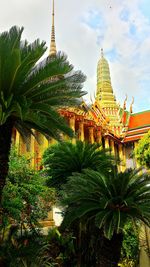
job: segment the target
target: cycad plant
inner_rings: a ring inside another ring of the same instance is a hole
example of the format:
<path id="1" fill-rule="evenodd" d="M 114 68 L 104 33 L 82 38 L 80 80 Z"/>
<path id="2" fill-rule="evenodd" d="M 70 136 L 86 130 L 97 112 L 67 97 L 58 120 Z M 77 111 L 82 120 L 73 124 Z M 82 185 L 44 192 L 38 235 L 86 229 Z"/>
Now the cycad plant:
<path id="1" fill-rule="evenodd" d="M 97 228 L 101 229 L 101 234 L 99 248 L 97 255 L 97 266 L 102 267 L 106 267 L 117 266 L 119 260 L 123 237 L 123 226 L 129 221 L 135 223 L 140 221 L 149 226 L 150 224 L 150 177 L 145 174 L 139 174 L 139 170 L 128 170 L 123 173 L 118 173 L 115 171 L 111 171 L 105 175 L 99 172 L 91 170 L 85 170 L 84 173 L 77 173 L 72 175 L 65 187 L 63 194 L 62 204 L 65 206 L 65 215 L 62 227 L 69 227 L 79 220 L 87 223 L 92 222 Z"/>
<path id="2" fill-rule="evenodd" d="M 49 177 L 49 186 L 54 187 L 60 196 L 60 188 L 66 184 L 70 176 L 75 172 L 82 173 L 85 169 L 98 170 L 106 174 L 115 168 L 114 162 L 114 158 L 110 156 L 110 151 L 103 151 L 100 144 L 92 144 L 76 140 L 75 144 L 69 141 L 64 141 L 51 146 L 46 150 L 44 154 L 43 159 L 45 170 L 44 170 Z M 84 230 L 85 226 L 78 221 L 73 225 L 71 230 L 76 238 L 75 245 L 77 256 L 77 261 L 80 262 L 81 254 L 85 265 L 86 267 L 91 266 L 95 260 L 94 250 L 96 245 L 95 238 L 93 238 L 94 242 L 94 248 L 91 247 L 93 241 L 89 240 L 89 236 L 93 236 L 93 231 L 95 235 L 96 230 L 90 225 L 88 227 L 90 233 L 86 233 Z"/>
<path id="3" fill-rule="evenodd" d="M 32 133 L 32 129 L 34 129 L 45 135 L 51 136 L 55 138 L 59 138 L 59 132 L 61 131 L 72 136 L 72 132 L 66 124 L 64 120 L 58 113 L 58 108 L 71 105 L 78 103 L 81 96 L 85 94 L 82 90 L 82 85 L 85 80 L 85 76 L 79 71 L 73 71 L 73 67 L 67 60 L 66 56 L 60 53 L 59 53 L 54 57 L 49 57 L 39 63 L 39 60 L 43 55 L 46 50 L 45 42 L 41 42 L 37 40 L 30 44 L 26 41 L 21 41 L 21 39 L 23 28 L 18 28 L 14 26 L 7 32 L 0 33 L 0 203 L 1 201 L 2 191 L 8 171 L 8 161 L 11 142 L 12 130 L 14 126 L 19 131 L 22 136 Z"/>
<path id="4" fill-rule="evenodd" d="M 99 170 L 104 173 L 110 172 L 109 171 L 116 166 L 114 166 L 114 158 L 109 155 L 111 154 L 106 151 L 102 150 L 101 145 L 96 143 L 92 144 L 84 142 L 77 140 L 75 144 L 70 141 L 65 141 L 61 142 L 49 147 L 45 152 L 43 156 L 43 161 L 45 169 L 46 174 L 50 177 L 49 182 L 50 186 L 54 186 L 59 190 L 67 181 L 69 176 L 70 176 L 75 172 L 81 173 L 85 169 Z"/>

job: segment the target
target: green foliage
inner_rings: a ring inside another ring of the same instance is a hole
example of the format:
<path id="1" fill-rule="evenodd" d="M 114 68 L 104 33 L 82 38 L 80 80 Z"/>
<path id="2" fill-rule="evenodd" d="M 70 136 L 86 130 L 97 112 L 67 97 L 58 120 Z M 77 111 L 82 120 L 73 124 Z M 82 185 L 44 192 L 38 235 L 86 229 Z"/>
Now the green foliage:
<path id="1" fill-rule="evenodd" d="M 122 246 L 122 261 L 123 263 L 124 259 L 129 260 L 127 261 L 132 260 L 133 262 L 137 262 L 138 258 L 139 250 L 139 227 L 138 225 L 136 229 L 133 229 L 133 226 L 131 222 L 128 222 L 125 226 L 123 230 L 124 236 Z"/>
<path id="2" fill-rule="evenodd" d="M 67 228 L 72 223 L 78 219 L 86 221 L 95 218 L 95 225 L 101 229 L 102 228 L 106 238 L 111 239 L 115 233 L 120 234 L 128 220 L 141 221 L 150 226 L 150 187 L 149 189 L 150 177 L 147 175 L 140 175 L 138 170 L 128 170 L 123 173 L 111 172 L 106 175 L 100 173 L 92 170 L 85 170 L 84 173 L 76 173 L 71 176 L 65 187 L 63 194 L 62 204 L 66 209 L 64 220 L 62 226 Z"/>
<path id="3" fill-rule="evenodd" d="M 40 173 L 35 171 L 31 169 L 30 165 L 30 161 L 24 156 L 18 155 L 16 148 L 12 148 L 11 150 L 9 166 L 9 174 L 7 180 L 6 186 L 4 187 L 3 194 L 3 198 L 2 203 L 4 211 L 3 218 L 3 226 L 9 224 L 13 219 L 13 222 L 22 225 L 27 224 L 31 226 L 39 221 L 39 219 L 45 218 L 47 216 L 47 212 L 51 209 L 52 202 L 53 204 L 55 200 L 55 195 L 54 190 L 48 188 L 45 184 L 46 182 L 44 177 Z"/>
<path id="4" fill-rule="evenodd" d="M 74 71 L 73 67 L 68 61 L 66 55 L 59 53 L 53 57 L 48 57 L 44 60 L 40 61 L 46 50 L 45 42 L 40 42 L 38 39 L 30 44 L 26 41 L 21 40 L 23 31 L 23 27 L 21 28 L 14 26 L 10 30 L 0 34 L 0 156 L 0 220 L 1 222 L 2 206 L 1 208 L 3 186 L 4 187 L 8 173 L 8 167 L 9 155 L 11 144 L 12 130 L 14 126 L 25 140 L 28 135 L 34 135 L 33 129 L 44 135 L 52 137 L 56 139 L 60 139 L 60 133 L 63 132 L 69 136 L 74 136 L 73 132 L 66 123 L 65 119 L 60 114 L 57 109 L 75 105 L 81 103 L 81 97 L 86 93 L 81 89 L 86 78 L 81 71 Z"/>
<path id="5" fill-rule="evenodd" d="M 38 61 L 42 57 L 46 50 L 45 42 L 40 42 L 38 39 L 30 44 L 26 41 L 21 41 L 23 31 L 23 27 L 21 28 L 14 26 L 7 32 L 0 33 L 0 113 L 0 125 L 7 123 L 9 117 L 11 117 L 13 126 L 15 126 L 20 133 L 25 136 L 27 132 L 31 133 L 33 129 L 37 130 L 43 134 L 58 138 L 59 131 L 64 131 L 67 135 L 72 135 L 72 132 L 66 124 L 64 119 L 59 114 L 56 110 L 61 107 L 77 104 L 79 98 L 85 94 L 82 90 L 82 85 L 85 80 L 85 76 L 79 71 L 74 71 L 72 65 L 67 61 L 67 57 L 63 53 L 58 53 L 55 57 L 47 58 L 41 62 Z M 7 74 L 7 80 L 6 77 L 6 72 Z"/>
<path id="6" fill-rule="evenodd" d="M 110 171 L 113 167 L 113 163 L 114 159 L 110 155 L 105 152 L 107 151 L 102 150 L 100 145 L 95 143 L 95 144 L 86 143 L 84 142 L 78 141 L 74 144 L 68 141 L 64 141 L 49 147 L 45 152 L 43 156 L 43 161 L 45 168 L 46 175 L 50 177 L 49 181 L 49 185 L 60 189 L 61 186 L 67 182 L 69 176 L 70 176 L 75 172 L 81 173 L 85 169 L 98 170 L 105 173 Z"/>
<path id="7" fill-rule="evenodd" d="M 56 265 L 53 259 L 48 253 L 50 249 L 49 245 L 46 241 L 45 237 L 39 234 L 32 232 L 26 232 L 25 234 L 20 237 L 21 236 L 16 236 L 12 235 L 10 240 L 6 240 L 1 246 L 0 255 L 0 264 L 4 263 L 3 264 L 2 266 L 11 267 L 49 267 L 59 266 L 57 265 Z"/>
<path id="8" fill-rule="evenodd" d="M 137 160 L 141 166 L 147 166 L 145 167 L 150 168 L 150 130 L 148 133 L 144 135 L 138 143 L 138 144 L 135 150 L 135 156 Z"/>
<path id="9" fill-rule="evenodd" d="M 7 239 L 1 246 L 0 253 L 0 263 L 7 267 L 46 267 L 50 266 L 51 267 L 58 266 L 63 267 L 74 266 L 73 263 L 75 257 L 74 253 L 74 249 L 73 238 L 71 234 L 67 232 L 62 234 L 55 228 L 49 230 L 48 236 L 41 235 L 40 233 L 26 231 L 22 236 L 11 234 L 11 238 Z"/>
<path id="10" fill-rule="evenodd" d="M 62 233 L 56 228 L 54 228 L 49 230 L 48 235 L 46 238 L 49 244 L 50 251 L 48 252 L 51 254 L 49 254 L 55 261 L 56 262 L 60 264 L 60 266 L 68 267 L 69 266 L 74 266 L 76 259 L 74 244 L 74 238 L 71 232 L 67 231 L 63 231 Z"/>
<path id="11" fill-rule="evenodd" d="M 123 173 L 119 173 L 115 170 L 111 170 L 105 174 L 100 172 L 86 169 L 83 173 L 73 173 L 64 187 L 62 194 L 62 204 L 65 210 L 64 217 L 61 227 L 61 229 L 72 228 L 76 225 L 82 224 L 86 229 L 85 234 L 82 232 L 78 233 L 77 237 L 80 236 L 79 252 L 84 254 L 80 255 L 81 262 L 86 259 L 87 262 L 85 266 L 91 266 L 95 259 L 98 266 L 111 266 L 119 262 L 122 243 L 124 234 L 125 235 L 123 247 L 123 252 L 125 257 L 131 257 L 137 250 L 137 245 L 135 236 L 129 236 L 131 231 L 133 231 L 133 223 L 135 224 L 140 221 L 150 226 L 150 190 L 149 186 L 150 178 L 146 173 L 141 175 L 140 170 L 128 170 Z M 135 259 L 126 258 L 127 262 L 123 258 L 122 263 L 126 266 L 134 266 Z M 131 229 L 125 225 L 129 222 L 132 224 Z M 84 249 L 86 247 L 86 252 L 82 250 L 81 245 Z M 86 246 L 84 244 L 84 240 L 86 240 Z M 126 264 L 130 261 L 131 265 Z"/>

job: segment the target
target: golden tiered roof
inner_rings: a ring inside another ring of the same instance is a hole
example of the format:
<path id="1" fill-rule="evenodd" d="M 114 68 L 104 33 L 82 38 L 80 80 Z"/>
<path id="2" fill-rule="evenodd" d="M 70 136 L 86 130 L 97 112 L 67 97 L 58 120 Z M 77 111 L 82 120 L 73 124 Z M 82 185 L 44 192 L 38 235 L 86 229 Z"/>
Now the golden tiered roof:
<path id="1" fill-rule="evenodd" d="M 115 97 L 113 93 L 113 87 L 112 89 L 110 74 L 109 65 L 107 61 L 104 57 L 103 53 L 103 49 L 101 49 L 101 57 L 99 61 L 98 60 L 97 71 L 97 89 L 96 100 L 100 103 L 101 107 L 116 107 L 116 101 Z"/>
<path id="2" fill-rule="evenodd" d="M 103 49 L 101 49 L 101 57 L 99 61 L 98 60 L 97 71 L 97 86 L 96 101 L 101 109 L 109 120 L 109 124 L 110 128 L 114 131 L 117 131 L 114 129 L 119 129 L 118 135 L 120 131 L 120 134 L 122 129 L 122 124 L 120 121 L 120 116 L 119 112 L 120 110 L 120 106 L 117 104 L 115 96 L 113 90 L 112 86 L 111 81 L 110 71 L 108 62 L 105 58 L 103 53 Z"/>

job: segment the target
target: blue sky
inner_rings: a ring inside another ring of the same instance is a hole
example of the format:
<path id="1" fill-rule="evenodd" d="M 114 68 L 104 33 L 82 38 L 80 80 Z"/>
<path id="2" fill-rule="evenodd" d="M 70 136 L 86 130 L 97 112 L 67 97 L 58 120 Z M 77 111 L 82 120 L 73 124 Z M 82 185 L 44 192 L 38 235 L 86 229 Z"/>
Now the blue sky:
<path id="1" fill-rule="evenodd" d="M 63 51 L 68 55 L 69 59 L 76 69 L 81 69 L 87 76 L 87 80 L 84 89 L 88 91 L 87 100 L 94 99 L 96 88 L 96 73 L 97 63 L 100 57 L 100 50 L 103 46 L 105 56 L 109 63 L 113 88 L 118 101 L 122 106 L 126 93 L 128 96 L 128 106 L 129 106 L 133 96 L 135 97 L 134 110 L 136 112 L 143 110 L 150 109 L 150 4 L 149 0 L 75 0 L 55 0 L 55 13 L 56 37 L 57 49 Z M 51 24 L 51 4 L 52 0 L 25 0 L 1 0 L 0 19 L 0 32 L 10 28 L 12 25 L 25 26 L 24 37 L 31 41 L 37 38 L 46 41 L 49 48 Z"/>

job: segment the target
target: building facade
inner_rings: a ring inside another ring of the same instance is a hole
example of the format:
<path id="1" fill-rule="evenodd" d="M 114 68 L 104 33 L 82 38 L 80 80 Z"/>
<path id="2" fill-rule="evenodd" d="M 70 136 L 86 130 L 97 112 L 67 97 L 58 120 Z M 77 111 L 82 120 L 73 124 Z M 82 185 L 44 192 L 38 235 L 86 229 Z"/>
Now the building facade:
<path id="1" fill-rule="evenodd" d="M 134 147 L 137 145 L 138 141 L 144 134 L 150 130 L 150 110 L 137 113 L 133 113 L 133 106 L 134 98 L 131 104 L 129 112 L 126 108 L 126 104 L 127 98 L 126 98 L 122 107 L 117 103 L 112 85 L 109 64 L 107 60 L 104 56 L 103 49 L 101 49 L 101 54 L 97 66 L 97 85 L 95 101 L 91 105 L 87 105 L 85 101 L 83 101 L 80 107 L 78 107 L 63 109 L 59 111 L 75 134 L 75 138 L 84 141 L 92 143 L 96 142 L 101 143 L 104 148 L 110 148 L 113 154 L 117 157 L 119 157 L 122 163 L 120 169 L 122 170 L 127 167 L 135 167 L 135 162 L 132 156 Z M 25 143 L 22 139 L 18 132 L 14 128 L 13 135 L 13 139 L 19 150 L 19 153 L 28 153 L 32 159 L 32 166 L 36 169 L 41 168 L 41 159 L 44 151 L 54 140 L 48 140 L 38 132 L 35 132 L 36 140 L 32 136 L 28 136 Z M 57 51 L 56 48 L 55 36 L 54 17 L 54 0 L 53 0 L 52 13 L 52 23 L 49 56 L 56 56 Z"/>
<path id="2" fill-rule="evenodd" d="M 87 142 L 94 143 L 94 142 L 102 144 L 103 148 L 110 148 L 112 154 L 121 160 L 120 171 L 122 171 L 126 168 L 135 167 L 136 163 L 133 157 L 133 151 L 141 137 L 150 130 L 150 110 L 137 113 L 133 113 L 133 106 L 134 98 L 130 106 L 130 110 L 126 110 L 126 104 L 127 98 L 126 98 L 122 107 L 117 102 L 112 85 L 109 64 L 103 53 L 103 49 L 101 49 L 101 54 L 97 64 L 97 85 L 95 101 L 88 106 L 83 99 L 81 106 L 77 107 L 62 109 L 59 111 L 75 134 L 75 138 Z M 31 159 L 32 165 L 36 170 L 42 168 L 41 163 L 42 155 L 46 148 L 54 142 L 54 140 L 48 140 L 38 132 L 35 131 L 36 139 L 32 136 L 28 136 L 25 142 L 17 131 L 13 128 L 13 141 L 18 146 L 19 154 L 28 154 Z M 52 23 L 51 38 L 49 56 L 56 56 L 55 28 L 54 25 L 54 0 L 53 0 L 52 17 Z M 54 225 L 53 214 L 51 211 L 44 223 L 44 227 Z"/>

